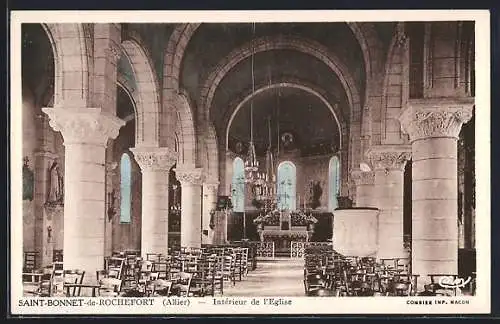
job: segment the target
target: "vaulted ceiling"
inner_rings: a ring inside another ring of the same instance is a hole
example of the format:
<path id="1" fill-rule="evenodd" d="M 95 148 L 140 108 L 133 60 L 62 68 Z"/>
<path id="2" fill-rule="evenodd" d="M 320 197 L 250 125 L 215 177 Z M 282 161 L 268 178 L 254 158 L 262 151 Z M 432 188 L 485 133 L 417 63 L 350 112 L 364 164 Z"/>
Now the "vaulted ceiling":
<path id="1" fill-rule="evenodd" d="M 270 39 L 278 42 L 286 37 L 299 42 L 303 40 L 324 49 L 338 60 L 338 65 L 343 65 L 352 76 L 355 85 L 358 89 L 362 98 L 365 85 L 365 69 L 363 55 L 359 43 L 351 29 L 346 23 L 268 23 L 258 24 L 242 23 L 240 24 L 202 24 L 192 37 L 187 47 L 181 69 L 181 86 L 185 89 L 196 106 L 195 110 L 202 109 L 200 99 L 203 88 L 210 85 L 206 81 L 212 73 L 228 62 L 227 57 L 238 49 L 245 47 L 253 52 L 235 63 L 225 74 L 215 90 L 210 106 L 210 120 L 214 125 L 220 141 L 225 142 L 228 128 L 229 132 L 227 140 L 229 148 L 234 151 L 235 143 L 242 142 L 243 146 L 249 141 L 250 129 L 250 103 L 253 96 L 254 116 L 254 137 L 258 152 L 266 148 L 268 141 L 267 117 L 273 114 L 273 140 L 275 144 L 278 137 L 276 125 L 280 125 L 280 133 L 291 130 L 295 135 L 296 143 L 303 152 L 330 152 L 339 148 L 340 133 L 335 117 L 326 104 L 337 107 L 337 119 L 349 121 L 351 108 L 348 103 L 346 92 L 338 75 L 318 56 L 296 48 L 279 47 L 256 52 L 253 46 L 248 46 L 253 39 Z M 280 88 L 281 95 L 280 114 L 276 116 L 277 104 L 277 93 L 275 84 L 287 84 Z M 300 87 L 288 88 L 288 85 L 300 85 L 320 93 L 324 100 Z M 252 96 L 252 88 L 260 94 Z"/>
<path id="2" fill-rule="evenodd" d="M 293 132 L 297 144 L 305 152 L 327 152 L 338 149 L 340 138 L 338 120 L 343 120 L 345 128 L 350 126 L 351 109 L 342 80 L 323 60 L 322 54 L 331 55 L 352 77 L 353 85 L 357 88 L 362 106 L 365 95 L 366 67 L 359 41 L 348 23 L 331 23 L 202 23 L 189 40 L 180 67 L 180 88 L 185 89 L 193 105 L 194 120 L 200 109 L 206 108 L 200 100 L 204 87 L 214 85 L 206 80 L 228 62 L 228 57 L 245 47 L 253 52 L 236 60 L 221 74 L 208 107 L 210 122 L 214 125 L 219 142 L 227 142 L 230 149 L 235 150 L 234 145 L 238 142 L 248 143 L 250 133 L 250 102 L 254 103 L 254 138 L 260 151 L 268 144 L 268 129 L 267 120 L 271 116 L 273 144 L 277 142 L 279 125 L 280 134 L 286 131 Z M 40 24 L 23 25 L 23 75 L 23 79 L 39 97 L 45 97 L 53 85 L 53 57 L 48 38 Z M 163 67 L 166 47 L 174 28 L 175 24 L 122 24 L 122 35 L 137 34 L 151 56 L 155 72 L 161 85 L 163 81 Z M 383 53 L 388 49 L 395 23 L 376 23 L 373 28 L 381 43 Z M 291 46 L 273 47 L 272 44 L 286 38 L 296 42 L 305 41 L 324 50 L 319 55 Z M 119 74 L 133 89 L 136 81 L 129 63 L 123 55 L 118 64 Z M 248 45 L 255 39 L 270 42 L 258 51 Z M 130 107 L 121 102 L 119 116 L 130 115 Z M 127 97 L 120 90 L 118 99 Z M 36 60 L 28 59 L 37 56 Z"/>

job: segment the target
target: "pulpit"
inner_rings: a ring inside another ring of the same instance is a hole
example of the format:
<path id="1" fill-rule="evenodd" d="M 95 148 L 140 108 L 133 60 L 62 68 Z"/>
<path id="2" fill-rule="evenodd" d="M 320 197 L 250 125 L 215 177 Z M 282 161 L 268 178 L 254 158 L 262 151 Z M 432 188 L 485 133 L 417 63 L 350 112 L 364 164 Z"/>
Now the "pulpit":
<path id="1" fill-rule="evenodd" d="M 379 210 L 376 208 L 348 208 L 346 209 L 336 209 L 333 213 L 334 217 L 333 232 L 333 245 L 336 251 L 347 256 L 356 256 L 361 257 L 376 256 L 378 251 L 378 220 Z"/>

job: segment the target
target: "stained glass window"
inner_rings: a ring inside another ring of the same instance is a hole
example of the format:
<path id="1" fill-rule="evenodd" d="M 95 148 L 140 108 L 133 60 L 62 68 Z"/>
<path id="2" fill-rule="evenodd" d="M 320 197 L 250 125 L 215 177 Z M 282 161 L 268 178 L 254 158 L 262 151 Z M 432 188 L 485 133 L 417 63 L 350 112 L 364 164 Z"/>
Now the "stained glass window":
<path id="1" fill-rule="evenodd" d="M 329 210 L 332 211 L 338 207 L 338 196 L 340 189 L 340 164 L 339 160 L 337 156 L 333 156 L 330 160 L 329 165 L 329 200 L 328 202 L 329 206 Z"/>
<path id="2" fill-rule="evenodd" d="M 233 174 L 232 179 L 231 198 L 233 206 L 233 212 L 244 212 L 245 198 L 245 185 L 244 178 L 245 180 L 244 167 L 244 163 L 242 159 L 238 157 L 236 157 L 233 162 Z"/>
<path id="3" fill-rule="evenodd" d="M 294 164 L 290 161 L 286 161 L 281 163 L 278 167 L 277 186 L 277 190 L 278 208 L 281 209 L 296 210 L 296 168 Z"/>
<path id="4" fill-rule="evenodd" d="M 128 154 L 124 153 L 121 158 L 120 167 L 120 193 L 121 197 L 120 202 L 120 223 L 131 223 L 131 163 L 130 158 Z"/>

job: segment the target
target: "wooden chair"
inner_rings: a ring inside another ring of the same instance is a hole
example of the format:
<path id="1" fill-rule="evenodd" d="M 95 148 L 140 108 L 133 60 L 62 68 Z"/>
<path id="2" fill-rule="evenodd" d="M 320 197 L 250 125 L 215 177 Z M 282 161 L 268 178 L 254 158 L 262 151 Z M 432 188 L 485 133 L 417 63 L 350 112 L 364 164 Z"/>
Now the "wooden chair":
<path id="1" fill-rule="evenodd" d="M 306 296 L 310 296 L 313 295 L 316 290 L 321 289 L 326 289 L 327 287 L 327 282 L 322 274 L 318 273 L 313 273 L 311 274 L 307 274 L 303 280 L 304 284 L 305 294 Z"/>
<path id="2" fill-rule="evenodd" d="M 73 297 L 80 296 L 81 292 L 81 288 L 79 287 L 67 287 L 66 289 L 66 284 L 82 284 L 84 279 L 85 271 L 77 269 L 73 270 L 64 270 L 63 272 L 64 284 L 66 292 L 66 296 L 69 297 Z"/>
<path id="3" fill-rule="evenodd" d="M 36 260 L 39 253 L 35 251 L 26 251 L 25 253 L 24 251 L 23 266 L 23 270 L 21 271 L 28 273 L 32 273 L 36 268 L 37 270 L 37 265 Z"/>
<path id="4" fill-rule="evenodd" d="M 395 274 L 392 283 L 392 296 L 415 296 L 417 293 L 416 288 L 417 290 L 417 282 L 419 275 L 412 275 L 404 273 L 404 274 L 399 273 Z"/>
<path id="5" fill-rule="evenodd" d="M 170 294 L 172 286 L 172 281 L 170 281 L 162 279 L 158 279 L 152 283 L 152 287 L 153 287 L 151 294 L 152 297 L 162 296 L 166 297 L 170 296 Z"/>
<path id="6" fill-rule="evenodd" d="M 173 284 L 172 289 L 177 296 L 182 297 L 188 297 L 190 293 L 191 283 L 193 275 L 192 273 L 182 272 L 178 272 L 180 273 L 176 273 L 172 280 L 176 282 Z"/>
<path id="7" fill-rule="evenodd" d="M 40 287 L 39 296 L 44 297 L 50 297 L 56 295 L 64 295 L 64 287 L 63 266 L 62 262 L 53 262 L 52 267 L 48 267 L 44 269 L 45 273 L 40 283 Z"/>
<path id="8" fill-rule="evenodd" d="M 122 280 L 115 278 L 108 277 L 100 280 L 99 283 L 100 286 L 98 290 L 99 292 L 99 296 L 113 297 L 117 297 L 119 296 L 121 292 Z"/>
<path id="9" fill-rule="evenodd" d="M 150 280 L 151 272 L 152 274 L 153 265 L 152 261 L 143 260 L 140 265 L 140 268 L 137 279 L 137 286 L 139 290 L 145 291 L 146 287 Z"/>
<path id="10" fill-rule="evenodd" d="M 213 259 L 214 259 L 213 269 L 213 278 L 208 277 L 209 279 L 213 279 L 214 287 L 214 295 L 218 293 L 222 294 L 223 296 L 224 286 L 224 256 L 219 255 L 215 255 Z"/>
<path id="11" fill-rule="evenodd" d="M 111 278 L 122 279 L 123 271 L 125 263 L 125 258 L 110 257 L 105 259 L 105 269 L 107 272 L 107 277 Z"/>
<path id="12" fill-rule="evenodd" d="M 215 259 L 209 258 L 199 260 L 198 268 L 197 272 L 193 274 L 192 285 L 190 292 L 193 296 L 201 297 L 209 295 L 214 297 L 215 293 L 215 275 L 214 277 L 215 269 Z"/>
<path id="13" fill-rule="evenodd" d="M 167 260 L 161 260 L 163 261 L 154 262 L 152 271 L 154 272 L 158 272 L 159 275 L 159 279 L 163 279 L 168 280 L 169 278 L 169 266 L 170 262 Z"/>
<path id="14" fill-rule="evenodd" d="M 223 279 L 228 281 L 232 283 L 233 287 L 235 284 L 235 257 L 232 255 L 225 255 L 227 256 L 223 256 L 222 265 L 222 273 Z"/>
<path id="15" fill-rule="evenodd" d="M 159 253 L 147 253 L 146 256 L 146 261 L 148 261 L 155 262 L 160 260 L 161 256 L 161 254 Z"/>
<path id="16" fill-rule="evenodd" d="M 45 274 L 42 272 L 38 271 L 34 271 L 34 272 L 27 273 L 23 273 L 23 295 L 28 296 L 39 296 L 40 294 L 41 288 L 41 284 L 43 280 L 50 280 L 50 274 Z"/>

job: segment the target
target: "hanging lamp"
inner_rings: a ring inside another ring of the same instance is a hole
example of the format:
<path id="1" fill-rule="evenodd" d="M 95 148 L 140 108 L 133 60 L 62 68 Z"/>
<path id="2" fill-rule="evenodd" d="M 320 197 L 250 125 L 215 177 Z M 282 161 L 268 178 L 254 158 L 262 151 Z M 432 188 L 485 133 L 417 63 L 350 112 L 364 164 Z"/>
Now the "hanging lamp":
<path id="1" fill-rule="evenodd" d="M 255 92 L 254 67 L 254 50 L 253 39 L 252 42 L 251 65 L 252 92 L 252 98 L 250 102 L 250 139 L 247 156 L 245 162 L 245 183 L 250 184 L 254 184 L 258 180 L 259 176 L 258 169 L 259 171 L 259 163 L 257 159 L 253 135 L 253 100 Z M 255 36 L 255 23 L 253 23 L 253 36 Z"/>

